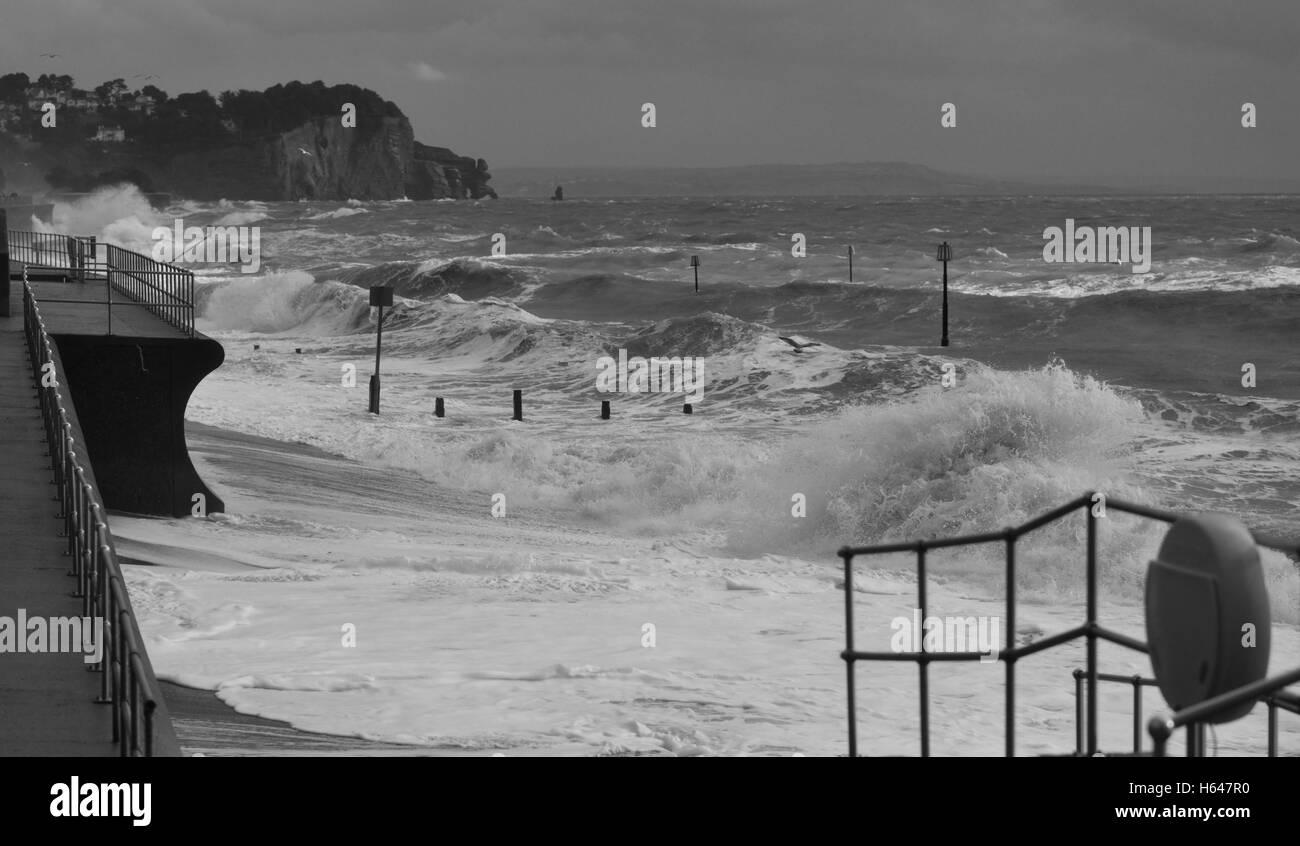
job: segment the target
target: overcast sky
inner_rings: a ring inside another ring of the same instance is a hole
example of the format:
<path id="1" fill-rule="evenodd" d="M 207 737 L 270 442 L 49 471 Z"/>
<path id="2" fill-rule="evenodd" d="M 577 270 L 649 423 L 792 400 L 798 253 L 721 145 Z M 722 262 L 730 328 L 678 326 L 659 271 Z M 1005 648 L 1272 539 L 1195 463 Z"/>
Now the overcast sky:
<path id="1" fill-rule="evenodd" d="M 364 85 L 397 103 L 412 119 L 418 139 L 486 159 L 496 168 L 523 165 L 711 165 L 901 160 L 978 175 L 1107 182 L 1211 176 L 1300 178 L 1300 0 L 668 0 L 0 0 L 0 71 L 70 73 L 86 88 L 110 78 L 152 73 L 167 92 L 255 88 L 295 79 Z M 1258 106 L 1258 128 L 1241 128 L 1242 103 Z M 640 106 L 656 103 L 658 127 L 642 129 Z M 957 128 L 940 127 L 940 107 L 957 104 Z"/>

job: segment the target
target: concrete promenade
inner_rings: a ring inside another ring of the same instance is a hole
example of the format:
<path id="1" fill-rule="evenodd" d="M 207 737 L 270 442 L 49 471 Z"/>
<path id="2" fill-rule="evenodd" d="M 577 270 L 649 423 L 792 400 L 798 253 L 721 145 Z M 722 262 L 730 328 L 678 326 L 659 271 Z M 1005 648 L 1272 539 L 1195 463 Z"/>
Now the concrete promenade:
<path id="1" fill-rule="evenodd" d="M 59 510 L 35 387 L 25 350 L 20 283 L 11 293 L 10 316 L 0 318 L 0 615 L 16 622 L 21 608 L 28 617 L 79 616 L 82 601 L 72 596 L 75 581 L 67 575 L 70 560 L 63 554 L 67 543 L 59 536 L 63 522 L 55 517 Z M 94 703 L 99 692 L 100 674 L 89 672 L 81 654 L 0 651 L 0 756 L 115 756 L 119 751 L 112 741 L 111 706 Z"/>

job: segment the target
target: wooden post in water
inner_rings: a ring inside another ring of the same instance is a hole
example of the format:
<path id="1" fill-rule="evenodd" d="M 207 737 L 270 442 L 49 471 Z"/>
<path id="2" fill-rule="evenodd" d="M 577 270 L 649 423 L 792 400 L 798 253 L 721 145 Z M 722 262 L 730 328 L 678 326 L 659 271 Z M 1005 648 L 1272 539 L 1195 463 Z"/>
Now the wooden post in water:
<path id="1" fill-rule="evenodd" d="M 849 272 L 849 282 L 853 283 L 853 264 L 854 248 L 851 244 L 847 249 Z"/>
<path id="2" fill-rule="evenodd" d="M 519 421 L 523 420 L 522 389 L 515 389 L 513 392 L 513 402 L 514 406 L 513 419 Z"/>
<path id="3" fill-rule="evenodd" d="M 435 416 L 442 419 L 445 415 L 444 399 L 438 396 L 435 400 Z"/>
<path id="4" fill-rule="evenodd" d="M 0 208 L 0 316 L 10 316 L 9 252 L 7 234 L 7 214 L 5 209 Z"/>
<path id="5" fill-rule="evenodd" d="M 610 400 L 603 400 L 601 407 L 601 420 L 610 420 Z"/>
<path id="6" fill-rule="evenodd" d="M 693 255 L 690 260 L 691 266 L 694 270 L 695 292 L 699 293 L 698 270 L 700 265 L 699 256 L 697 255 Z"/>

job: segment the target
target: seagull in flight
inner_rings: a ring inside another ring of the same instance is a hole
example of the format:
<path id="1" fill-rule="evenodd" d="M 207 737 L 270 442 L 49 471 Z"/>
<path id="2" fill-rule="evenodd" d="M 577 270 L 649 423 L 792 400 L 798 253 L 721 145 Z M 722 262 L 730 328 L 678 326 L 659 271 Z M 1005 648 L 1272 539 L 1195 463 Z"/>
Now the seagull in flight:
<path id="1" fill-rule="evenodd" d="M 61 54 L 48 53 L 44 53 L 40 55 L 43 58 L 61 58 Z"/>
<path id="2" fill-rule="evenodd" d="M 783 336 L 778 336 L 780 340 L 785 342 L 792 346 L 795 352 L 801 352 L 807 348 L 821 345 L 820 342 L 803 342 L 795 338 Z"/>
<path id="3" fill-rule="evenodd" d="M 302 147 L 299 147 L 298 149 L 300 153 L 306 156 L 310 157 L 313 155 L 309 151 Z"/>

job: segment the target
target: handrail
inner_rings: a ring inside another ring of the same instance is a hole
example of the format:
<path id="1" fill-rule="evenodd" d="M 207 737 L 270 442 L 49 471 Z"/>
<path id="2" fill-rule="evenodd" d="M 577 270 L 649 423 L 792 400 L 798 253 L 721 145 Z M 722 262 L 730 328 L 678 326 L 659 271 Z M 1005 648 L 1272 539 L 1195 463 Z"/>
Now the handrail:
<path id="1" fill-rule="evenodd" d="M 112 303 L 112 289 L 130 297 L 163 320 L 188 336 L 194 336 L 194 273 L 111 244 L 98 244 L 95 238 L 14 230 L 8 230 L 12 261 L 62 272 L 82 283 L 89 278 L 104 279 L 109 289 L 110 328 L 112 306 L 126 303 Z M 102 248 L 104 259 L 98 257 Z"/>
<path id="2" fill-rule="evenodd" d="M 154 714 L 162 697 L 148 671 L 142 637 L 130 609 L 127 592 L 99 493 L 90 482 L 84 464 L 87 455 L 79 453 L 57 372 L 52 379 L 45 378 L 47 365 L 53 370 L 54 350 L 29 282 L 23 284 L 24 329 L 42 414 L 62 518 L 72 576 L 77 578 L 75 596 L 82 599 L 82 616 L 103 619 L 103 656 L 92 668 L 102 674 L 98 702 L 112 705 L 112 737 L 122 757 L 153 756 L 155 735 Z"/>
<path id="3" fill-rule="evenodd" d="M 1280 675 L 1253 682 L 1169 714 L 1153 717 L 1147 726 L 1154 743 L 1153 756 L 1165 757 L 1168 739 L 1177 728 L 1186 726 L 1188 733 L 1189 755 L 1203 747 L 1203 742 L 1198 739 L 1205 720 L 1234 707 L 1266 697 L 1283 702 L 1282 708 L 1300 713 L 1300 706 L 1293 707 L 1289 699 L 1283 699 L 1272 695 L 1292 684 L 1300 682 L 1300 666 Z M 1270 707 L 1270 740 L 1276 734 L 1276 710 Z"/>
<path id="4" fill-rule="evenodd" d="M 849 756 L 858 756 L 855 669 L 856 661 L 913 661 L 919 666 L 921 755 L 929 757 L 929 664 L 936 661 L 988 659 L 982 652 L 926 653 L 923 644 L 920 652 L 863 652 L 854 649 L 853 614 L 853 558 L 859 556 L 914 551 L 917 557 L 918 608 L 923 619 L 927 616 L 926 552 L 931 549 L 998 542 L 1005 543 L 1006 631 L 1016 631 L 1016 542 L 1023 536 L 1083 508 L 1086 519 L 1086 619 L 1080 626 L 1024 646 L 1001 650 L 996 659 L 1005 663 L 1005 748 L 1008 758 L 1014 755 L 1015 664 L 1020 658 L 1082 638 L 1086 638 L 1086 706 L 1085 741 L 1078 744 L 1088 757 L 1097 754 L 1097 640 L 1104 640 L 1142 652 L 1149 652 L 1146 644 L 1099 625 L 1097 618 L 1096 514 L 1093 503 L 1104 501 L 1106 509 L 1173 524 L 1180 518 L 1177 514 L 1109 498 L 1092 491 L 1019 526 L 992 532 L 925 541 L 897 542 L 856 547 L 844 546 L 837 552 L 844 565 L 845 647 L 840 656 L 846 663 L 848 714 Z M 1161 719 L 1159 727 L 1153 719 L 1150 729 L 1159 754 L 1163 754 L 1165 740 L 1175 727 L 1188 726 L 1190 749 L 1200 748 L 1194 741 L 1201 729 L 1197 722 L 1234 705 L 1271 693 L 1300 678 L 1299 669 L 1274 679 L 1257 682 Z M 1255 543 L 1293 556 L 1300 552 L 1300 541 L 1251 532 Z"/>
<path id="5" fill-rule="evenodd" d="M 1157 680 L 1139 675 L 1125 675 L 1098 673 L 1098 681 L 1131 684 L 1133 697 L 1133 755 L 1142 755 L 1142 706 L 1141 691 L 1143 687 L 1158 687 Z M 1259 697 L 1267 707 L 1268 757 L 1278 757 L 1278 734 L 1277 711 L 1282 710 L 1300 715 L 1300 696 L 1292 697 L 1272 693 Z M 1076 755 L 1082 755 L 1084 718 L 1083 709 L 1085 671 L 1077 669 L 1072 674 L 1076 684 L 1075 694 L 1076 702 Z M 1159 721 L 1163 724 L 1163 719 L 1154 718 L 1147 728 Z M 1222 706 L 1231 707 L 1241 703 L 1234 701 Z"/>

